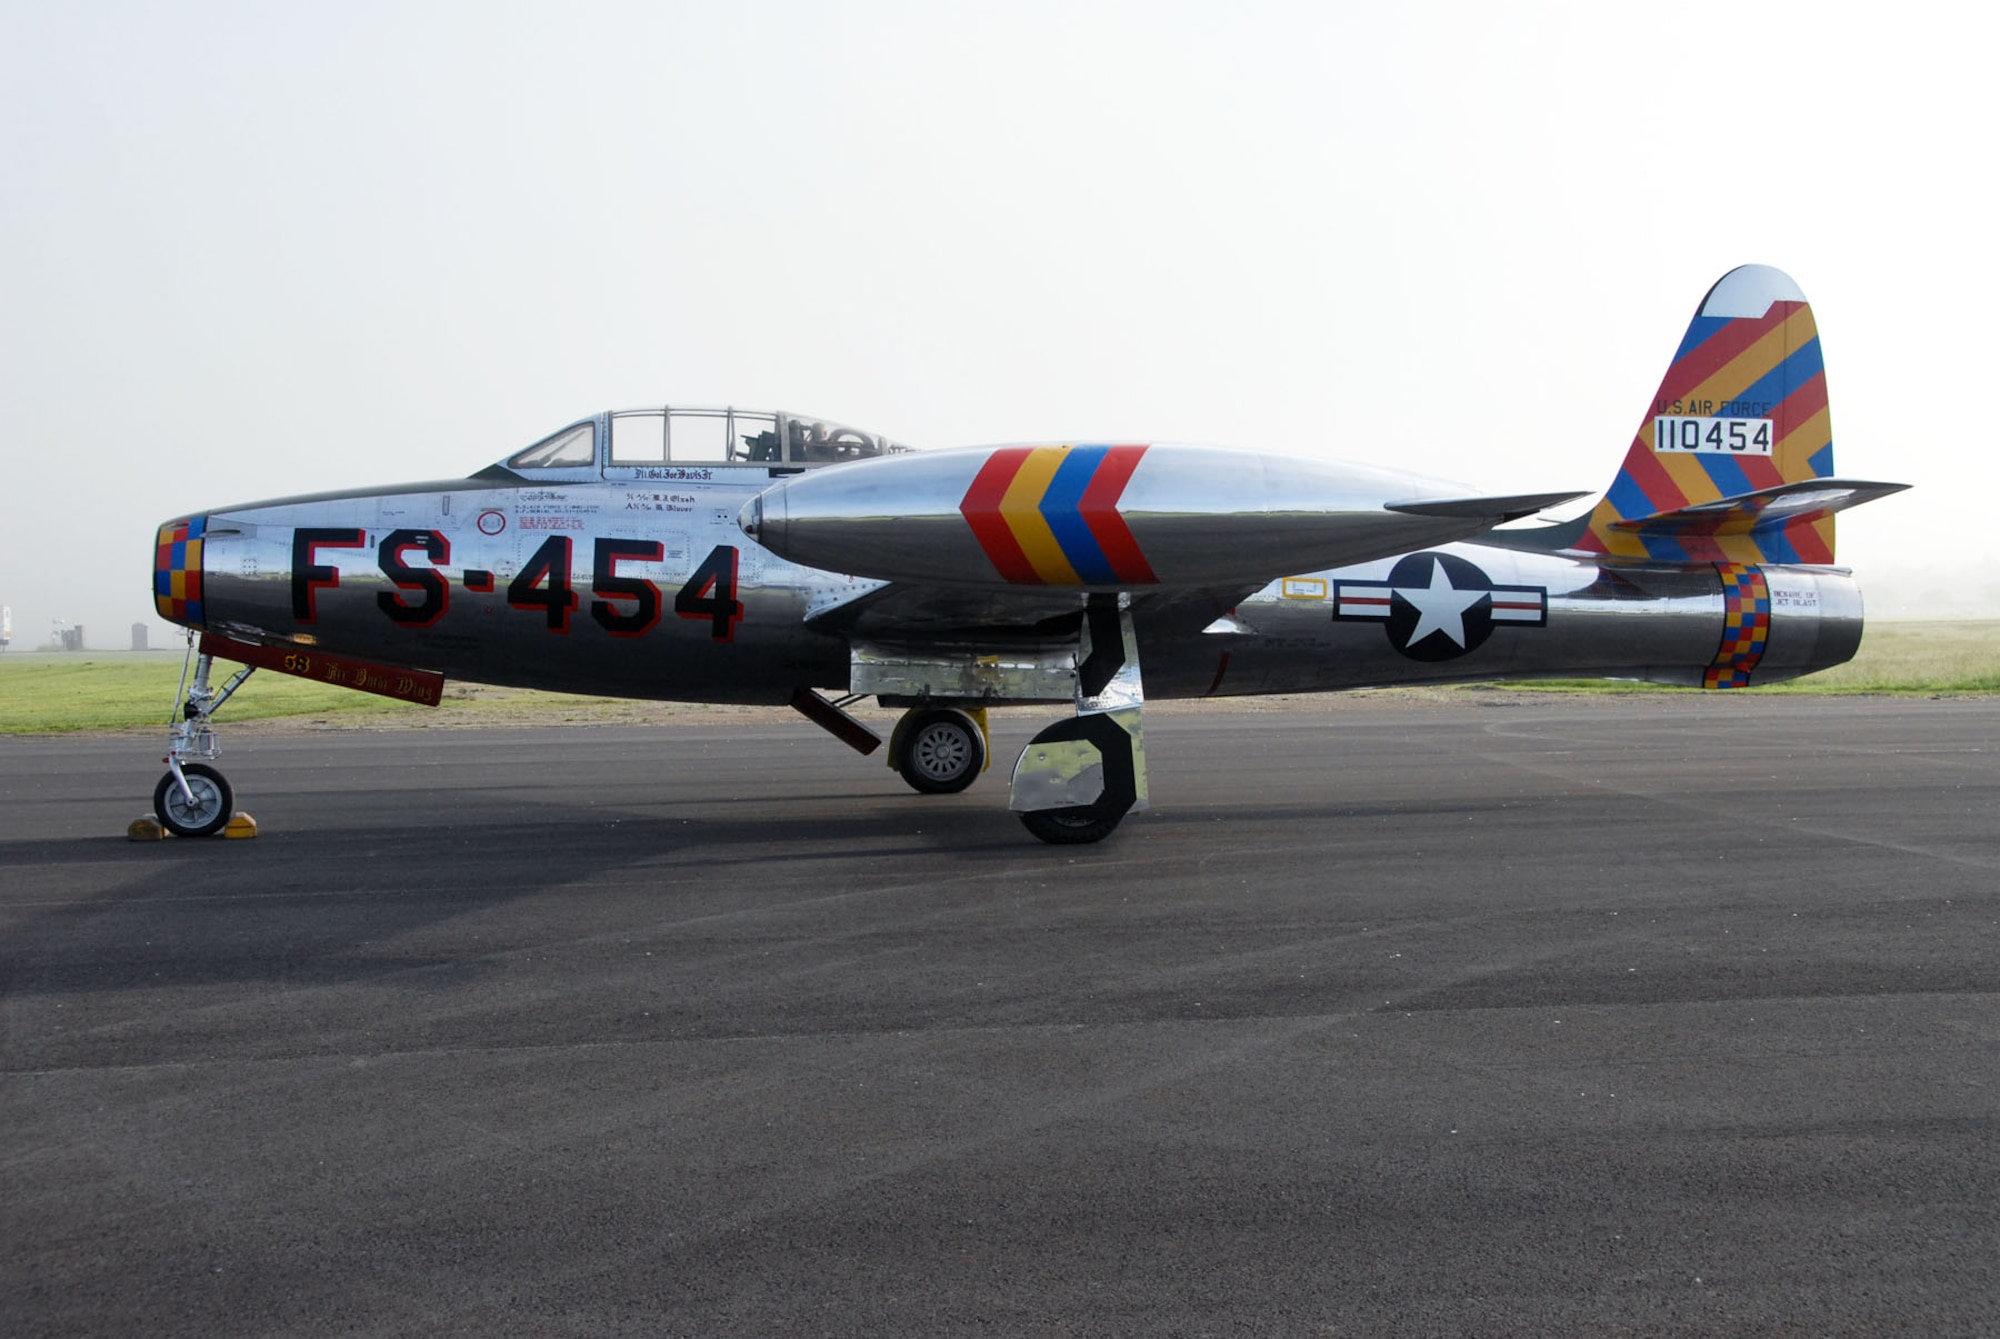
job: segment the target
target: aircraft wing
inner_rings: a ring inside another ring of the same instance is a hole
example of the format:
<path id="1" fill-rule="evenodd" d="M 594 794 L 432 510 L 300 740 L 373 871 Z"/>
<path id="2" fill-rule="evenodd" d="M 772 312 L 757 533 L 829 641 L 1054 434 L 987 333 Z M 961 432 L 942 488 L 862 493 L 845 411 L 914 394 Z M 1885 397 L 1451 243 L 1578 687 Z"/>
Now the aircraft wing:
<path id="1" fill-rule="evenodd" d="M 1384 503 L 1388 510 L 1409 515 L 1474 521 L 1486 527 L 1525 518 L 1546 509 L 1586 495 L 1584 490 L 1566 492 L 1436 499 Z"/>
<path id="2" fill-rule="evenodd" d="M 1481 497 L 1436 481 L 1386 469 L 1174 444 L 988 447 L 884 457 L 783 478 L 749 501 L 739 520 L 744 531 L 777 555 L 808 566 L 891 582 L 995 591 L 1049 590 L 1252 589 L 1287 574 L 1355 564 L 1467 538 L 1580 493 L 1551 493 Z M 962 607 L 976 611 L 980 598 L 967 594 Z"/>
<path id="3" fill-rule="evenodd" d="M 1084 611 L 1076 591 L 1045 589 L 989 589 L 902 582 L 872 583 L 818 609 L 807 618 L 808 627 L 858 642 L 920 642 L 937 645 L 994 646 L 1065 640 L 1073 642 Z M 1133 614 L 1150 635 L 1177 637 L 1195 636 L 1266 583 L 1252 582 L 1220 587 L 1142 590 L 1132 595 Z"/>
<path id="4" fill-rule="evenodd" d="M 904 669 L 921 663 L 931 685 L 944 666 L 964 667 L 963 696 L 1057 696 L 1051 667 L 1068 665 L 1089 608 L 1100 608 L 1115 593 L 1145 638 L 1184 643 L 1211 628 L 1228 631 L 1227 615 L 1247 596 L 1284 575 L 1352 564 L 1466 538 L 1578 494 L 1472 496 L 1429 479 L 1383 470 L 1185 445 L 995 447 L 888 457 L 792 476 L 771 485 L 742 509 L 743 531 L 780 557 L 852 577 L 816 599 L 805 620 L 813 630 L 845 639 L 860 665 L 890 669 L 857 671 L 856 684 L 886 685 L 898 697 Z"/>

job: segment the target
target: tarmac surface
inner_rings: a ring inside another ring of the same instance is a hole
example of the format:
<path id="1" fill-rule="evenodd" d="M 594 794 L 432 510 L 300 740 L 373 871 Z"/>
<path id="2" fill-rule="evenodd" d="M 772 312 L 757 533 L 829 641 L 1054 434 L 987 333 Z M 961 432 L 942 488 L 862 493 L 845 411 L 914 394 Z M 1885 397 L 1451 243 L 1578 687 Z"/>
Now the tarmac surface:
<path id="1" fill-rule="evenodd" d="M 255 841 L 124 841 L 160 770 L 158 738 L 0 739 L 0 1328 L 5 1334 L 1072 1334 L 1083 1335 L 1994 1334 L 2000 1311 L 2000 701 L 1714 697 L 1583 698 L 1490 693 L 1414 705 L 1370 696 L 1254 710 L 1148 712 L 1153 807 L 1097 848 L 1043 847 L 1005 811 L 1005 767 L 1043 716 L 1001 719 L 995 771 L 962 796 L 923 797 L 800 721 L 724 718 L 615 729 L 224 731 L 223 768 L 264 831 Z"/>

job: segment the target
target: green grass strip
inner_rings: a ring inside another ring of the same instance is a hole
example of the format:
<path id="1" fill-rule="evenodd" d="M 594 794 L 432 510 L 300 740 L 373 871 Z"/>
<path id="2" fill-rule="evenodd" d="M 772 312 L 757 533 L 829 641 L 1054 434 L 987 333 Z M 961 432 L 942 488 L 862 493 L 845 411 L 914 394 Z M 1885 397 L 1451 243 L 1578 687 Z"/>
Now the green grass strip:
<path id="1" fill-rule="evenodd" d="M 1862 646 L 1851 662 L 1796 680 L 1738 691 L 1770 695 L 1886 695 L 1923 696 L 2000 693 L 2000 620 L 1941 620 L 1873 623 L 1865 628 Z M 1556 679 L 1507 683 L 1507 687 L 1530 691 L 1618 693 L 1701 692 L 1626 681 Z"/>
<path id="2" fill-rule="evenodd" d="M 183 658 L 178 654 L 81 654 L 0 656 L 0 734 L 45 733 L 165 725 L 175 717 Z M 218 720 L 235 720 L 421 709 L 293 677 L 260 672 L 219 713 Z M 238 667 L 218 661 L 210 683 L 217 690 Z"/>
<path id="3" fill-rule="evenodd" d="M 54 733 L 117 728 L 165 727 L 175 714 L 183 659 L 179 653 L 17 654 L 0 655 L 0 734 Z M 1741 691 L 1778 695 L 1880 694 L 1922 696 L 2000 693 L 2000 620 L 1871 624 L 1854 661 L 1800 680 Z M 266 671 L 258 673 L 217 715 L 220 722 L 276 718 L 408 719 L 413 723 L 433 711 L 500 719 L 536 718 L 550 722 L 616 718 L 614 702 L 572 695 L 448 685 L 445 705 L 434 710 Z M 1500 686 L 1519 691 L 1613 693 L 1699 692 L 1624 681 L 1544 680 L 1509 682 Z M 217 688 L 237 667 L 218 660 L 213 682 Z"/>

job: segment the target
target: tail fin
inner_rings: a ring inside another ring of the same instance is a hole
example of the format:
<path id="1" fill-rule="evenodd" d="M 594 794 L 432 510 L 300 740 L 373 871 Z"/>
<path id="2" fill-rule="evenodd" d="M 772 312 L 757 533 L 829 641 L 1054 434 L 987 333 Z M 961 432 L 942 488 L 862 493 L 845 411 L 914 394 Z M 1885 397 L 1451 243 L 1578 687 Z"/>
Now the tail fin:
<path id="1" fill-rule="evenodd" d="M 1832 563 L 1835 549 L 1833 511 L 1894 489 L 1871 484 L 1865 496 L 1835 479 L 1825 374 L 1813 314 L 1797 284 L 1777 269 L 1752 264 L 1730 271 L 1710 289 L 1696 313 L 1611 488 L 1595 508 L 1577 548 L 1613 556 L 1679 561 Z"/>

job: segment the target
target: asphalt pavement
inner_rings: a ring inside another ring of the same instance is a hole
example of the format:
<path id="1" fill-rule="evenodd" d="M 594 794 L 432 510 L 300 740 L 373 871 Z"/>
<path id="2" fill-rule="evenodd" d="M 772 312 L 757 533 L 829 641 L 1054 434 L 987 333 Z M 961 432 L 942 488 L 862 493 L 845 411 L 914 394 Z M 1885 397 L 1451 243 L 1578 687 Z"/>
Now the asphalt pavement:
<path id="1" fill-rule="evenodd" d="M 724 716 L 626 728 L 228 730 L 221 766 L 263 831 L 254 841 L 124 841 L 160 770 L 158 738 L 0 739 L 0 1322 L 5 1334 L 1105 1335 L 1990 1334 L 2000 1319 L 2000 702 L 1692 696 L 1615 698 L 1464 693 L 1416 704 L 1384 696 L 1148 715 L 1153 807 L 1095 848 L 1043 847 L 1005 811 L 1005 765 L 1043 718 L 1001 719 L 995 771 L 961 796 L 921 796 L 801 721 Z"/>

